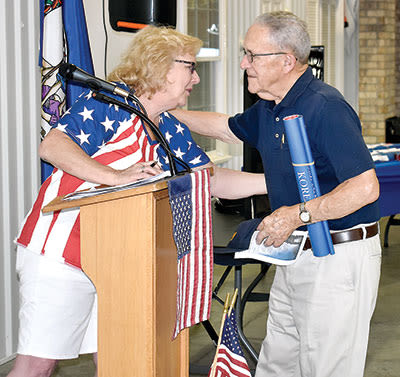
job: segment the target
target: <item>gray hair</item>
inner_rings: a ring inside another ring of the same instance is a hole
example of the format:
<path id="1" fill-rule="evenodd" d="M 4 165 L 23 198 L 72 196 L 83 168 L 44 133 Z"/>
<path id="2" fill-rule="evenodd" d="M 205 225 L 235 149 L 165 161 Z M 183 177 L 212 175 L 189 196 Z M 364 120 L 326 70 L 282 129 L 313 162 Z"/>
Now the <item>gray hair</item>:
<path id="1" fill-rule="evenodd" d="M 301 64 L 306 64 L 308 59 L 311 47 L 310 41 L 310 37 L 307 30 L 307 24 L 291 12 L 283 11 L 276 11 L 278 12 L 265 13 L 257 17 L 254 23 L 268 28 L 269 34 L 269 41 L 277 46 L 284 51 L 291 51 Z"/>

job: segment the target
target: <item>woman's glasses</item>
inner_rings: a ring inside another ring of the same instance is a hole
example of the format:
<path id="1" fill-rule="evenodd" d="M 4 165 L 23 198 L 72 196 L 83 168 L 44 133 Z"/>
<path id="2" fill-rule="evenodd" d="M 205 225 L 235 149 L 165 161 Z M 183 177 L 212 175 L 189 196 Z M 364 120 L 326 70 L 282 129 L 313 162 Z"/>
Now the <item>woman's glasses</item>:
<path id="1" fill-rule="evenodd" d="M 190 71 L 192 75 L 196 69 L 196 64 L 195 62 L 183 60 L 175 59 L 175 62 L 181 63 L 185 64 L 190 65 Z"/>

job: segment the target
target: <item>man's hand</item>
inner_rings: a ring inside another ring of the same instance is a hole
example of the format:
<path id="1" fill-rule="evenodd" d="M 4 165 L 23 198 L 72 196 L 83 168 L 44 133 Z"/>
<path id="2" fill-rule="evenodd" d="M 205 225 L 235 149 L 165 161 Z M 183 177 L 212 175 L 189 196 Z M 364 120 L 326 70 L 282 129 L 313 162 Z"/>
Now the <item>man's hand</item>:
<path id="1" fill-rule="evenodd" d="M 284 206 L 281 207 L 268 216 L 264 218 L 257 228 L 259 232 L 256 240 L 259 245 L 265 238 L 264 245 L 267 246 L 271 246 L 278 247 L 284 243 L 293 232 L 296 229 L 302 224 L 299 218 L 299 212 L 298 205 L 288 207 Z"/>

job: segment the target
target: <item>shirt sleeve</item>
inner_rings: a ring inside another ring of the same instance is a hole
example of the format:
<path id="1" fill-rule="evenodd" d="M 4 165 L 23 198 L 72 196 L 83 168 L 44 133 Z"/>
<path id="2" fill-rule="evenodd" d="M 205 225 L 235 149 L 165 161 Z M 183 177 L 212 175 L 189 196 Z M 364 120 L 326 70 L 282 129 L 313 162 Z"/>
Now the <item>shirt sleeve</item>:
<path id="1" fill-rule="evenodd" d="M 352 108 L 345 101 L 335 100 L 331 100 L 326 102 L 321 110 L 319 118 L 319 126 L 313 130 L 314 134 L 310 139 L 316 143 L 314 147 L 320 155 L 316 159 L 321 165 L 328 164 L 334 168 L 336 176 L 340 182 L 347 180 L 375 167 L 373 160 L 363 138 L 361 130 L 361 125 L 358 117 Z M 319 127 L 323 127 L 323 130 L 318 130 Z"/>
<path id="2" fill-rule="evenodd" d="M 90 156 L 97 152 L 102 146 L 114 136 L 121 122 L 129 122 L 131 117 L 128 111 L 122 109 L 117 106 L 106 104 L 97 100 L 92 97 L 92 91 L 88 90 L 81 94 L 72 106 L 64 114 L 58 123 L 54 128 L 64 132 Z"/>
<path id="3" fill-rule="evenodd" d="M 257 147 L 258 135 L 258 127 L 260 120 L 265 118 L 259 113 L 263 106 L 262 101 L 258 101 L 242 113 L 237 114 L 234 116 L 229 118 L 228 122 L 230 130 L 242 141 L 244 141 L 253 147 Z"/>

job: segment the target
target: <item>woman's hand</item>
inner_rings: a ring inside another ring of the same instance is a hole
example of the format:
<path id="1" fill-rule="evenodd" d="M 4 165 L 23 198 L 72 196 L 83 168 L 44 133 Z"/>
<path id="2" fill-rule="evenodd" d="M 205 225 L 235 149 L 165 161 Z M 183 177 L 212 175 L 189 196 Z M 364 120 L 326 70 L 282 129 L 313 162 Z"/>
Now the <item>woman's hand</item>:
<path id="1" fill-rule="evenodd" d="M 137 180 L 147 178 L 155 175 L 160 174 L 164 171 L 160 167 L 157 161 L 148 161 L 144 162 L 140 162 L 133 165 L 125 169 L 121 170 L 114 170 L 115 179 L 115 183 L 112 185 L 119 185 L 126 184 L 137 181 Z"/>

